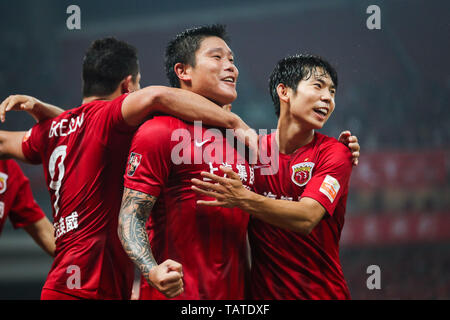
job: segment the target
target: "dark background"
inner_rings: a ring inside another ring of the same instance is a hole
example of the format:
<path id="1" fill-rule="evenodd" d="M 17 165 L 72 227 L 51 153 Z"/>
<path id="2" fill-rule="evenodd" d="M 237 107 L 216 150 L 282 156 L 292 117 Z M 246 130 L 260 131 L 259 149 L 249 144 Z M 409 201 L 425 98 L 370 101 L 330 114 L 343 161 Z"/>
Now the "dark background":
<path id="1" fill-rule="evenodd" d="M 255 129 L 275 129 L 277 123 L 267 88 L 269 75 L 277 61 L 288 54 L 307 52 L 323 56 L 337 68 L 339 79 L 335 111 L 322 133 L 337 137 L 340 131 L 348 129 L 358 136 L 362 150 L 360 165 L 353 170 L 346 220 L 342 237 L 341 260 L 353 299 L 450 299 L 450 117 L 449 106 L 450 90 L 449 57 L 450 3 L 446 1 L 303 1 L 181 1 L 49 1 L 4 1 L 0 1 L 0 100 L 14 93 L 29 94 L 67 109 L 78 106 L 81 101 L 81 68 L 84 52 L 94 39 L 111 35 L 135 45 L 139 51 L 142 79 L 141 86 L 168 84 L 163 71 L 163 54 L 167 40 L 187 27 L 213 23 L 223 23 L 227 25 L 239 72 L 238 97 L 232 109 Z M 38 299 L 51 261 L 22 230 L 14 231 L 9 223 L 0 238 L 0 299 Z M 30 180 L 36 200 L 50 217 L 51 206 L 40 166 L 21 165 Z M 29 130 L 34 121 L 25 114 L 9 113 L 5 124 L 0 124 L 0 130 Z M 81 8 L 81 30 L 68 30 L 66 8 L 73 3 Z M 381 10 L 381 30 L 369 30 L 365 24 L 369 16 L 365 11 L 369 5 L 378 5 Z M 381 290 L 369 290 L 366 285 L 369 265 L 378 265 L 381 271 Z"/>

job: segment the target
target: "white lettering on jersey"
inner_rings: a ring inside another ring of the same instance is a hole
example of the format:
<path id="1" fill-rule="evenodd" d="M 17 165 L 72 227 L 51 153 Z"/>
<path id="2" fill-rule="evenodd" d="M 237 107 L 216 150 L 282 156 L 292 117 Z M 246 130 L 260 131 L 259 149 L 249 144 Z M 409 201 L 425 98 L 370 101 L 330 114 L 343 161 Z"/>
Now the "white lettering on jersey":
<path id="1" fill-rule="evenodd" d="M 275 199 L 277 199 L 277 195 L 276 195 L 269 191 L 270 192 L 264 192 L 263 195 L 268 198 Z"/>
<path id="2" fill-rule="evenodd" d="M 76 211 L 74 212 L 64 218 L 61 217 L 58 221 L 54 223 L 55 234 L 55 238 L 57 239 L 61 236 L 73 230 L 79 229 L 78 228 L 79 224 L 78 223 L 78 214 Z"/>
<path id="3" fill-rule="evenodd" d="M 273 194 L 273 193 L 269 191 L 270 192 L 263 192 L 263 195 L 268 198 L 275 199 L 285 200 L 290 201 L 294 201 L 293 198 L 293 197 L 282 195 Z M 300 196 L 298 200 L 299 202 L 300 200 Z"/>
<path id="4" fill-rule="evenodd" d="M 81 127 L 84 121 L 84 113 L 80 114 L 82 115 L 75 118 L 71 118 L 69 123 L 69 119 L 63 119 L 58 122 L 57 121 L 53 121 L 50 128 L 49 133 L 49 138 L 69 135 L 74 132 L 79 128 Z"/>

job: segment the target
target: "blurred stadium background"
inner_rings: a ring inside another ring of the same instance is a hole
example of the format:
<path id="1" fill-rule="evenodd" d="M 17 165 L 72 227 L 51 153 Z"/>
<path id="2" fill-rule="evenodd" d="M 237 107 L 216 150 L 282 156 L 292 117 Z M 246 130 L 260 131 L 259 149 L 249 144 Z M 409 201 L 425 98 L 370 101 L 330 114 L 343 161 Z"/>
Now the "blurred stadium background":
<path id="1" fill-rule="evenodd" d="M 323 132 L 336 138 L 342 129 L 349 129 L 358 136 L 362 149 L 360 165 L 353 170 L 346 220 L 341 240 L 341 260 L 353 299 L 450 299 L 450 112 L 449 17 L 450 3 L 446 1 L 349 1 L 275 1 L 270 0 L 217 2 L 208 0 L 170 1 L 99 1 L 21 0 L 0 2 L 0 99 L 15 93 L 29 94 L 67 109 L 79 105 L 81 98 L 80 72 L 84 51 L 94 39 L 111 35 L 129 42 L 138 48 L 142 75 L 141 85 L 167 84 L 163 69 L 163 53 L 167 40 L 186 27 L 212 23 L 227 24 L 240 75 L 238 88 L 239 96 L 232 109 L 255 128 L 276 129 L 276 121 L 267 88 L 269 75 L 276 62 L 285 55 L 306 52 L 322 55 L 337 67 L 340 79 L 335 112 Z M 51 261 L 22 230 L 13 230 L 9 222 L 0 238 L 0 299 L 38 299 Z M 34 196 L 50 218 L 52 210 L 40 166 L 21 165 L 31 182 Z M 25 114 L 9 114 L 5 124 L 0 124 L 0 130 L 26 130 L 34 124 Z M 374 3 L 381 8 L 381 30 L 368 30 L 366 8 Z M 67 6 L 75 4 L 81 8 L 81 30 L 67 30 Z M 366 268 L 377 264 L 381 270 L 381 290 L 368 290 Z"/>

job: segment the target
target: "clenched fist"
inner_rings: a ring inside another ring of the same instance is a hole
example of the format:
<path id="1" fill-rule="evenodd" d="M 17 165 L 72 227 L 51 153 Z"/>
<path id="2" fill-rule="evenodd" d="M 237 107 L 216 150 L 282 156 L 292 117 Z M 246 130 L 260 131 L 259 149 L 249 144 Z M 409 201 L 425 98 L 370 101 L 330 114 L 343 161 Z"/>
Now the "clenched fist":
<path id="1" fill-rule="evenodd" d="M 158 265 L 152 268 L 149 273 L 149 280 L 151 285 L 166 296 L 168 298 L 173 298 L 179 295 L 184 292 L 183 278 L 182 265 L 179 263 L 169 259 Z"/>

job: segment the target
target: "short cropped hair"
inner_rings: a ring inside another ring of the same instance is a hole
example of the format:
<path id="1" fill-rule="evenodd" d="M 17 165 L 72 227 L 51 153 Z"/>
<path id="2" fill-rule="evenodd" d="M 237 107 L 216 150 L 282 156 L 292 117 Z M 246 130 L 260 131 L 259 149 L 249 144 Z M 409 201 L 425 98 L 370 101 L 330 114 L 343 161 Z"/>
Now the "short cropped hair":
<path id="1" fill-rule="evenodd" d="M 93 42 L 88 49 L 84 58 L 82 75 L 83 83 L 82 87 L 83 97 L 108 95 L 114 92 L 121 81 L 128 76 L 131 75 L 134 82 L 139 72 L 139 66 L 136 48 L 126 42 L 110 37 L 108 38 L 100 39 Z"/>
<path id="2" fill-rule="evenodd" d="M 195 67 L 196 64 L 195 55 L 200 46 L 203 39 L 212 36 L 218 37 L 227 42 L 229 41 L 225 25 L 215 24 L 187 29 L 184 31 L 176 35 L 167 45 L 165 53 L 165 68 L 167 77 L 172 87 L 180 87 L 180 81 L 174 70 L 174 66 L 178 63 L 186 64 Z"/>
<path id="3" fill-rule="evenodd" d="M 269 84 L 269 89 L 275 109 L 275 112 L 278 117 L 280 116 L 280 103 L 277 91 L 277 86 L 281 83 L 290 88 L 296 91 L 298 85 L 301 80 L 307 80 L 320 69 L 323 71 L 324 75 L 329 75 L 336 89 L 337 88 L 338 82 L 337 71 L 325 60 L 318 56 L 307 54 L 300 54 L 298 55 L 289 56 L 279 61 L 275 67 L 270 77 Z"/>

